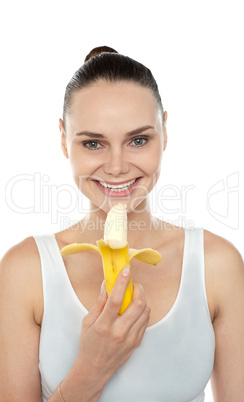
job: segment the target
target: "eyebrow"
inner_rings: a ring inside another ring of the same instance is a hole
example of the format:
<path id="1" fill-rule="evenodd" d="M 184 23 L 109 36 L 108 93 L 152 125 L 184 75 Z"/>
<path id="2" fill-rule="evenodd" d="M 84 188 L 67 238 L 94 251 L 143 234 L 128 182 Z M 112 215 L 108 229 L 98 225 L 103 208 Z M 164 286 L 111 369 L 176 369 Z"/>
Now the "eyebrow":
<path id="1" fill-rule="evenodd" d="M 147 126 L 140 127 L 127 133 L 126 134 L 126 138 L 128 138 L 134 135 L 139 134 L 149 129 L 154 129 L 154 127 L 149 125 L 145 125 Z M 91 132 L 89 131 L 84 131 L 74 134 L 77 136 L 82 136 L 84 135 L 93 138 L 105 138 L 105 136 L 103 134 Z"/>

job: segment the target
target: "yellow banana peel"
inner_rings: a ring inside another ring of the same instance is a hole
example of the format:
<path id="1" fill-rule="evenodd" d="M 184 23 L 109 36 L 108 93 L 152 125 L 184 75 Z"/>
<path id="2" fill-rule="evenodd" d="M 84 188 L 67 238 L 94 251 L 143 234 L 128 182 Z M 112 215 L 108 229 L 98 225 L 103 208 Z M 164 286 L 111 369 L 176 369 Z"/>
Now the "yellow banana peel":
<path id="1" fill-rule="evenodd" d="M 86 243 L 79 244 L 75 243 L 66 246 L 61 249 L 61 254 L 66 255 L 93 250 L 98 251 L 102 258 L 104 275 L 108 295 L 109 295 L 119 274 L 125 265 L 129 265 L 132 258 L 151 264 L 156 266 L 162 259 L 160 253 L 150 248 L 145 248 L 140 250 L 129 248 L 127 241 L 127 221 L 126 204 L 118 203 L 112 207 L 108 214 L 105 222 L 104 235 L 104 239 L 98 240 L 96 246 L 92 244 Z M 132 300 L 133 292 L 132 276 L 130 280 L 125 292 L 124 298 L 119 312 L 120 316 L 124 312 Z"/>

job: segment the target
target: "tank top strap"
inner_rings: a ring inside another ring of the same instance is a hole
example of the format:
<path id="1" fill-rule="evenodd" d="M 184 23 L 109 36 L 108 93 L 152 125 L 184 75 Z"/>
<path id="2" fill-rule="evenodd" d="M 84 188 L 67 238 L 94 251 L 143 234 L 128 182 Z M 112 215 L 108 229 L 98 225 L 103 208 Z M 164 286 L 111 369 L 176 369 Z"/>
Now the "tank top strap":
<path id="1" fill-rule="evenodd" d="M 192 292 L 193 286 L 198 288 L 198 294 L 201 289 L 201 294 L 205 287 L 205 283 L 204 276 L 205 272 L 204 255 L 204 247 L 203 232 L 203 228 L 195 228 L 191 229 L 185 229 L 185 241 L 183 261 L 182 274 L 182 281 L 184 284 L 185 291 L 188 291 L 190 287 Z"/>
<path id="2" fill-rule="evenodd" d="M 46 234 L 42 235 L 33 235 L 39 252 L 42 268 L 42 274 L 45 276 L 53 275 L 57 273 L 57 270 L 60 271 L 62 267 L 62 264 L 60 265 L 62 259 L 58 245 L 54 234 Z"/>
<path id="3" fill-rule="evenodd" d="M 74 290 L 67 272 L 56 238 L 54 234 L 47 234 L 43 235 L 37 235 L 33 236 L 36 242 L 40 257 L 41 264 L 44 304 L 44 314 L 50 311 L 54 305 L 58 304 L 60 306 L 72 308 L 83 315 L 87 314 L 87 310 L 80 301 Z"/>
<path id="4" fill-rule="evenodd" d="M 57 299 L 67 285 L 67 275 L 60 251 L 54 234 L 46 234 L 44 235 L 37 235 L 33 236 L 35 240 L 39 253 L 40 257 L 42 274 L 44 305 L 49 301 L 50 294 L 52 298 L 54 294 Z"/>
<path id="5" fill-rule="evenodd" d="M 201 227 L 190 229 L 185 229 L 185 242 L 183 262 L 182 272 L 181 289 L 181 303 L 184 299 L 184 306 L 187 301 L 191 304 L 191 309 L 195 309 L 197 313 L 197 308 L 204 310 L 208 318 L 209 323 L 212 328 L 212 324 L 207 299 L 205 277 L 204 243 L 204 229 Z"/>

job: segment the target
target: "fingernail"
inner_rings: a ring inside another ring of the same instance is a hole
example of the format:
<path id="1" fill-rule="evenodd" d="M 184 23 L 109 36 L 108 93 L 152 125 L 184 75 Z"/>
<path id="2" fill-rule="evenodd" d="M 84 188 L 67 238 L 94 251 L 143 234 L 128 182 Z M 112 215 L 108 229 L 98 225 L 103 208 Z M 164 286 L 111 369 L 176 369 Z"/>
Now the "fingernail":
<path id="1" fill-rule="evenodd" d="M 122 273 L 122 274 L 124 277 L 128 277 L 130 273 L 130 266 L 128 265 L 126 265 L 123 270 Z"/>
<path id="2" fill-rule="evenodd" d="M 143 288 L 142 284 L 139 284 L 140 287 L 143 292 L 144 292 L 144 288 Z"/>
<path id="3" fill-rule="evenodd" d="M 106 290 L 106 284 L 104 279 L 101 286 L 101 294 L 104 294 Z"/>

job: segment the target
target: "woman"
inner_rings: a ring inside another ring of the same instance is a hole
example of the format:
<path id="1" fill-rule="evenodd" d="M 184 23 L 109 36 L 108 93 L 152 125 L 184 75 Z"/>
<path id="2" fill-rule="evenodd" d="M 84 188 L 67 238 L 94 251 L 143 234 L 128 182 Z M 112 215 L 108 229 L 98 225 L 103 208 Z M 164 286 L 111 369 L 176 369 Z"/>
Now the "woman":
<path id="1" fill-rule="evenodd" d="M 214 401 L 244 401 L 244 278 L 243 263 L 239 253 L 228 241 L 200 228 L 191 231 L 166 224 L 152 216 L 149 206 L 148 195 L 158 180 L 162 155 L 167 145 L 167 113 L 163 109 L 157 85 L 150 71 L 146 67 L 108 47 L 95 48 L 87 57 L 84 64 L 74 75 L 66 88 L 63 118 L 59 122 L 63 154 L 70 160 L 74 179 L 79 189 L 90 201 L 90 212 L 77 224 L 63 231 L 49 235 L 29 237 L 10 249 L 1 260 L 0 281 L 0 317 L 1 321 L 0 340 L 1 365 L 0 378 L 0 401 L 80 401 L 151 401 L 203 401 L 205 387 L 211 375 Z M 103 284 L 102 262 L 99 255 L 91 251 L 62 257 L 60 253 L 61 248 L 71 243 L 93 243 L 103 237 L 103 226 L 109 209 L 118 202 L 126 203 L 128 215 L 128 242 L 131 248 L 150 247 L 159 251 L 163 259 L 157 268 L 133 260 L 131 266 L 134 285 L 133 300 L 121 317 L 118 313 L 131 274 L 127 267 L 122 271 L 109 298 Z"/>

